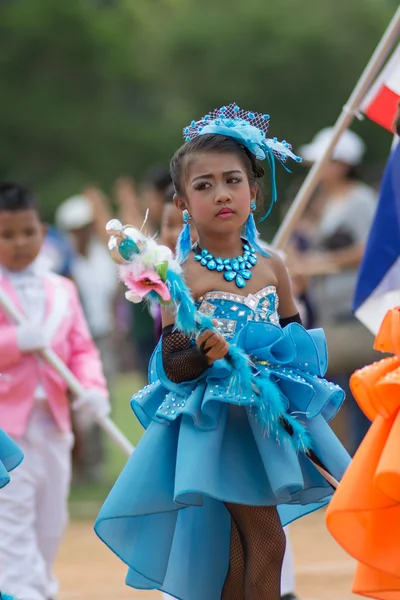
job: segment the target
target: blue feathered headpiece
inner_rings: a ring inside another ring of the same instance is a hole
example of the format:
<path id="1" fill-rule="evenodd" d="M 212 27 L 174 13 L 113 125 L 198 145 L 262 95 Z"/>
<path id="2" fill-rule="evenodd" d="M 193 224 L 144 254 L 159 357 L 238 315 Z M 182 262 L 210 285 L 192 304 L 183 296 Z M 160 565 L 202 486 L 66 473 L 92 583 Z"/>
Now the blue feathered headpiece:
<path id="1" fill-rule="evenodd" d="M 279 142 L 277 138 L 268 138 L 267 133 L 270 119 L 270 115 L 243 110 L 234 103 L 214 110 L 198 121 L 192 121 L 190 125 L 184 128 L 183 133 L 185 141 L 189 141 L 199 136 L 209 134 L 223 135 L 235 139 L 244 146 L 259 160 L 267 160 L 271 174 L 272 196 L 268 211 L 261 220 L 262 221 L 269 215 L 277 199 L 277 195 L 275 175 L 275 159 L 284 164 L 288 158 L 301 162 L 301 158 L 293 153 L 290 144 L 284 140 Z"/>

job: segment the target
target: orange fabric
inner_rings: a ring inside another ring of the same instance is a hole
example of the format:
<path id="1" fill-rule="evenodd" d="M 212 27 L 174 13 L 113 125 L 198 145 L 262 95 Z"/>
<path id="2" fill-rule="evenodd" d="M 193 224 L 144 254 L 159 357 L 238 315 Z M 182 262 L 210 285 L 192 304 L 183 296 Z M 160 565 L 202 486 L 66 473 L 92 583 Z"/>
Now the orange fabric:
<path id="1" fill-rule="evenodd" d="M 359 448 L 328 508 L 326 519 L 328 529 L 337 541 L 358 563 L 353 584 L 353 592 L 369 597 L 384 600 L 400 600 L 400 386 L 400 307 L 387 312 L 375 342 L 375 348 L 384 352 L 391 352 L 395 355 L 356 371 L 351 378 L 350 383 L 353 394 L 363 411 L 374 422 Z"/>

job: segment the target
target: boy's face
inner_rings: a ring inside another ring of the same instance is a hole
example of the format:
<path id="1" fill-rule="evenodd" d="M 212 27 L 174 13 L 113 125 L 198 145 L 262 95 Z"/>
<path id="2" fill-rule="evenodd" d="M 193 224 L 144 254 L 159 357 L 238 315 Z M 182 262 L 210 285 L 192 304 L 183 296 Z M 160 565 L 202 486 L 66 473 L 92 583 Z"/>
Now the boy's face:
<path id="1" fill-rule="evenodd" d="M 12 211 L 0 210 L 0 264 L 10 271 L 20 271 L 28 267 L 37 257 L 41 248 L 46 232 L 46 228 L 42 223 L 36 210 L 32 209 L 23 209 L 25 210 Z"/>

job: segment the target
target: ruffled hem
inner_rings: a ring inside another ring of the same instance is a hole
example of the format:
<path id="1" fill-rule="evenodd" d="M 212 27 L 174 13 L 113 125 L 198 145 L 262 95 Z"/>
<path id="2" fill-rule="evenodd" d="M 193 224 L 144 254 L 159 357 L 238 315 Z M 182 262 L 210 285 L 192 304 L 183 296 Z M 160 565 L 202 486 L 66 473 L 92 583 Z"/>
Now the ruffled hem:
<path id="1" fill-rule="evenodd" d="M 150 372 L 150 384 L 132 397 L 131 406 L 142 425 L 146 428 L 153 421 L 157 422 L 174 421 L 182 415 L 190 416 L 195 427 L 204 430 L 211 430 L 218 426 L 222 405 L 226 403 L 249 407 L 268 433 L 273 432 L 273 436 L 279 440 L 285 440 L 280 424 L 282 419 L 290 421 L 290 425 L 297 430 L 308 420 L 321 414 L 328 423 L 336 414 L 344 400 L 344 393 L 341 388 L 323 379 L 327 366 L 327 352 L 324 334 L 320 329 L 308 331 L 295 322 L 282 329 L 274 324 L 253 322 L 244 327 L 238 337 L 237 344 L 253 360 L 253 390 L 243 390 L 240 378 L 227 360 L 218 361 L 198 379 L 180 384 L 175 384 L 168 379 L 163 369 L 161 352 L 159 348 L 153 356 Z M 295 443 L 296 449 L 306 448 L 309 442 L 306 432 L 299 432 L 304 438 L 299 445 Z"/>
<path id="2" fill-rule="evenodd" d="M 325 505 L 331 497 L 332 489 L 304 455 L 297 456 L 291 443 L 279 447 L 274 440 L 267 437 L 249 420 L 245 409 L 224 404 L 219 427 L 207 432 L 194 428 L 191 419 L 186 417 L 165 424 L 151 423 L 115 485 L 101 510 L 95 525 L 95 532 L 130 568 L 126 583 L 140 589 L 159 589 L 184 600 L 220 599 L 221 591 L 228 567 L 230 530 L 230 517 L 224 505 L 225 501 L 249 505 L 277 505 L 283 525 Z M 348 465 L 348 458 L 324 419 L 320 416 L 309 423 L 317 454 L 322 454 L 327 467 L 338 480 Z M 138 492 L 132 494 L 132 485 Z"/>
<path id="3" fill-rule="evenodd" d="M 374 422 L 359 448 L 334 497 L 327 512 L 327 526 L 331 533 L 342 547 L 358 561 L 353 587 L 354 592 L 364 596 L 385 600 L 400 600 L 400 554 L 398 548 L 400 535 L 400 373 L 398 355 L 375 363 L 355 372 L 351 379 L 352 392 L 363 411 Z M 399 353 L 400 327 L 399 309 L 394 309 L 386 315 L 375 343 L 375 348 L 388 352 Z"/>
<path id="4" fill-rule="evenodd" d="M 16 443 L 12 440 L 4 430 L 0 429 L 0 488 L 5 486 L 10 480 L 9 472 L 16 468 L 23 460 L 23 453 Z"/>

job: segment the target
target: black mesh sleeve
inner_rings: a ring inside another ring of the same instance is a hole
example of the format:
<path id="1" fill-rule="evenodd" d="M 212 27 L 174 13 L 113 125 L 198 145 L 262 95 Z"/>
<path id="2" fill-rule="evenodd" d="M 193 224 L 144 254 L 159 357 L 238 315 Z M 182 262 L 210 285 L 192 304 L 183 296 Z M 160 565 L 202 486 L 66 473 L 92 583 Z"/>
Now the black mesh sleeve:
<path id="1" fill-rule="evenodd" d="M 284 318 L 280 318 L 279 321 L 281 327 L 283 328 L 289 324 L 289 323 L 296 322 L 300 324 L 302 324 L 302 321 L 299 313 L 296 313 L 296 314 L 290 317 Z"/>
<path id="2" fill-rule="evenodd" d="M 162 356 L 164 369 L 167 376 L 173 383 L 179 383 L 195 379 L 201 375 L 209 366 L 205 354 L 195 345 L 191 339 L 179 332 L 174 330 L 173 324 L 163 328 L 162 333 Z"/>

